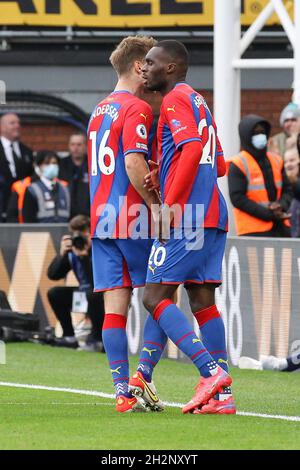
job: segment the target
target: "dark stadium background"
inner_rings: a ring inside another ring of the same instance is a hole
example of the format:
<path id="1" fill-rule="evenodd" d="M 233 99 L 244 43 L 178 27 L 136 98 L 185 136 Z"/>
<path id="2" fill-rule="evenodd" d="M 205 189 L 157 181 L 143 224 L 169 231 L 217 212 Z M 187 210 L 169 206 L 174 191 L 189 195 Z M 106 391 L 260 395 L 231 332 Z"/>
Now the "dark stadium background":
<path id="1" fill-rule="evenodd" d="M 67 146 L 68 138 L 75 128 L 84 128 L 95 103 L 107 94 L 115 84 L 115 76 L 109 65 L 108 58 L 116 43 L 127 34 L 143 33 L 143 30 L 129 29 L 112 31 L 104 29 L 31 27 L 23 27 L 2 26 L 0 30 L 0 57 L 1 79 L 5 81 L 8 87 L 7 106 L 0 107 L 2 112 L 13 109 L 20 113 L 23 123 L 23 141 L 36 151 L 46 147 L 62 152 Z M 270 70 L 242 70 L 242 115 L 254 112 L 261 114 L 271 121 L 274 134 L 279 132 L 279 118 L 281 110 L 291 100 L 292 94 L 293 70 L 281 69 L 276 71 Z M 185 43 L 191 54 L 191 72 L 189 78 L 191 84 L 203 93 L 210 107 L 213 108 L 213 32 L 211 27 L 197 27 L 192 32 L 185 28 L 151 28 L 151 33 L 157 38 L 171 37 L 178 38 Z M 293 54 L 289 41 L 280 27 L 267 27 L 258 36 L 245 54 L 243 58 L 291 58 Z M 33 98 L 28 92 L 43 95 L 43 103 L 39 102 L 38 97 Z M 68 102 L 57 105 L 53 99 L 54 96 Z M 154 107 L 159 110 L 159 99 Z M 223 119 L 230 119 L 230 113 Z"/>

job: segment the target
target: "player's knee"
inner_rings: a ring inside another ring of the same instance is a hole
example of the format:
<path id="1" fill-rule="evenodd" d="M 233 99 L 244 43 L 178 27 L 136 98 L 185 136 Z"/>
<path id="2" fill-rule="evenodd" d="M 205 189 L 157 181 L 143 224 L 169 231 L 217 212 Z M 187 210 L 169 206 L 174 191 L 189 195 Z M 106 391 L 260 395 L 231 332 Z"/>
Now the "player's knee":
<path id="1" fill-rule="evenodd" d="M 143 297 L 143 304 L 146 310 L 152 314 L 153 314 L 153 310 L 154 311 L 150 296 L 149 295 L 145 290 Z"/>
<path id="2" fill-rule="evenodd" d="M 155 309 L 159 303 L 159 300 L 157 300 L 155 295 L 154 295 L 146 289 L 144 292 L 143 298 L 143 302 L 145 309 L 153 315 L 153 313 Z"/>
<path id="3" fill-rule="evenodd" d="M 193 313 L 195 313 L 208 308 L 215 304 L 215 287 L 207 285 L 201 286 L 195 286 L 188 289 L 188 293 L 190 306 Z"/>
<path id="4" fill-rule="evenodd" d="M 199 301 L 200 300 L 190 300 L 190 307 L 192 312 L 195 313 L 200 311 L 210 306 L 211 305 L 206 305 L 204 301 L 204 303 Z"/>

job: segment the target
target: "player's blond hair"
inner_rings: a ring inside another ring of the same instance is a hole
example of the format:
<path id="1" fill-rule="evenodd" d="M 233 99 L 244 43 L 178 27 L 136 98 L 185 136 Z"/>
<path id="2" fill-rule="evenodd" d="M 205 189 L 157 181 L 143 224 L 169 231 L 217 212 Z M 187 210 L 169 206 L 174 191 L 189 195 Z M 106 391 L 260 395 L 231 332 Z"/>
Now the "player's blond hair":
<path id="1" fill-rule="evenodd" d="M 122 76 L 128 74 L 131 70 L 133 66 L 135 61 L 143 61 L 146 55 L 151 48 L 155 46 L 157 42 L 154 38 L 150 37 L 142 36 L 130 36 L 123 39 L 112 53 L 110 57 L 110 61 L 118 76 Z"/>

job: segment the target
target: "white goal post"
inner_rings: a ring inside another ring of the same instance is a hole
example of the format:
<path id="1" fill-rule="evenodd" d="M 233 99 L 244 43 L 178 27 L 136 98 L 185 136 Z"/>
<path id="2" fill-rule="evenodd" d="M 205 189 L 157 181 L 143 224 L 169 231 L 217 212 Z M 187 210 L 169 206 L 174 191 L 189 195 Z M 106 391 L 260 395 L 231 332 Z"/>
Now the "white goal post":
<path id="1" fill-rule="evenodd" d="M 218 127 L 218 131 L 227 159 L 239 151 L 238 125 L 240 120 L 241 106 L 241 69 L 278 69 L 289 68 L 294 69 L 293 100 L 300 105 L 300 0 L 294 0 L 294 24 L 291 19 L 282 0 L 270 0 L 254 22 L 242 36 L 241 31 L 241 0 L 214 0 L 215 13 L 214 22 L 214 115 Z M 244 53 L 254 40 L 257 35 L 275 11 L 293 48 L 294 54 L 293 59 L 242 59 Z M 229 201 L 227 185 L 224 181 L 222 187 L 227 200 Z"/>

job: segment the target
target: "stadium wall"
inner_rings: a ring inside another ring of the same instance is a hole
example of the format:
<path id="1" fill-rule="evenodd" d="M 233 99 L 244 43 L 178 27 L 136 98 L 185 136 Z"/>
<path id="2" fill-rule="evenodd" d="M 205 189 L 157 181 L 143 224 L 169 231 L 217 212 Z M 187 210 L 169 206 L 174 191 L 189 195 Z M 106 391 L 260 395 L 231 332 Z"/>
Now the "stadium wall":
<path id="1" fill-rule="evenodd" d="M 288 90 L 244 90 L 242 93 L 242 115 L 253 113 L 261 115 L 270 121 L 273 127 L 272 134 L 274 134 L 281 131 L 279 124 L 279 117 L 282 110 L 291 100 L 292 91 Z M 74 131 L 74 127 L 70 125 L 51 121 L 42 123 L 25 123 L 22 130 L 22 139 L 25 144 L 36 151 L 45 149 L 46 148 L 55 151 L 63 151 L 67 149 L 69 137 Z M 211 109 L 213 109 L 213 93 L 209 90 L 202 91 Z M 156 103 L 156 110 L 158 107 L 158 103 Z"/>
<path id="2" fill-rule="evenodd" d="M 217 292 L 217 304 L 222 313 L 226 328 L 229 356 L 232 364 L 236 365 L 241 354 L 257 358 L 261 354 L 274 354 L 280 357 L 286 357 L 293 343 L 300 340 L 299 306 L 300 302 L 300 259 L 299 255 L 300 241 L 285 239 L 278 240 L 270 239 L 256 239 L 231 237 L 228 241 L 223 267 L 223 285 Z M 39 313 L 42 326 L 55 325 L 55 318 L 47 300 L 47 290 L 55 285 L 63 285 L 65 281 L 57 282 L 49 281 L 47 277 L 47 267 L 58 250 L 61 237 L 68 229 L 63 225 L 31 226 L 0 225 L 0 288 L 6 292 L 13 309 L 25 313 Z M 137 354 L 141 345 L 142 334 L 146 313 L 141 303 L 142 289 L 134 292 L 128 324 L 129 347 L 131 354 Z M 178 303 L 192 320 L 185 291 L 181 287 L 178 294 Z M 183 356 L 170 341 L 165 354 L 170 358 L 184 360 Z M 66 280 L 67 285 L 74 285 L 75 279 L 70 277 Z M 194 323 L 196 331 L 198 326 Z"/>
<path id="3" fill-rule="evenodd" d="M 66 66 L 54 65 L 33 67 L 29 65 L 6 65 L 1 68 L 0 79 L 7 83 L 7 90 L 11 92 L 18 91 L 34 91 L 60 97 L 77 105 L 88 114 L 93 110 L 94 106 L 114 88 L 116 77 L 110 66 L 103 65 L 99 66 L 82 65 L 77 67 L 73 65 Z M 258 113 L 270 120 L 273 126 L 273 134 L 279 131 L 279 116 L 284 106 L 291 100 L 292 92 L 291 87 L 293 80 L 292 70 L 243 70 L 242 75 L 242 115 L 254 112 Z M 46 147 L 56 151 L 66 151 L 69 136 L 75 129 L 70 125 L 52 122 L 37 123 L 24 123 L 23 136 L 24 142 L 35 150 L 40 150 Z M 213 68 L 209 65 L 191 65 L 188 80 L 191 85 L 203 93 L 209 105 L 213 110 Z M 158 114 L 159 106 L 159 100 L 155 101 L 155 110 Z M 228 120 L 228 115 L 223 117 Z"/>

